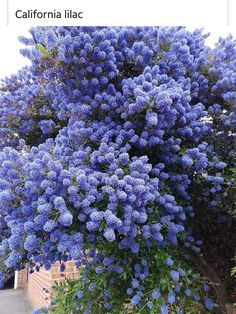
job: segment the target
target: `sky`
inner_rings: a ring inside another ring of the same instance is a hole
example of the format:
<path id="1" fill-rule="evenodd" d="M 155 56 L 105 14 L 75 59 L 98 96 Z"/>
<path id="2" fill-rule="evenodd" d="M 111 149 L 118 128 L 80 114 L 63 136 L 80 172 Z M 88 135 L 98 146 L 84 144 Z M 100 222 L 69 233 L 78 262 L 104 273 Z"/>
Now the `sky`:
<path id="1" fill-rule="evenodd" d="M 22 35 L 28 36 L 28 27 L 19 27 L 15 28 L 9 27 L 4 29 L 0 29 L 1 43 L 5 43 L 1 45 L 0 54 L 0 79 L 15 73 L 20 69 L 26 65 L 30 65 L 30 61 L 26 58 L 23 57 L 20 53 L 20 49 L 24 48 L 24 45 L 19 42 L 18 37 Z M 210 32 L 211 34 L 206 43 L 210 46 L 214 46 L 220 36 L 225 37 L 230 33 L 236 37 L 236 30 L 232 30 L 226 27 L 223 29 L 222 26 L 217 29 L 215 26 L 213 29 L 203 28 L 206 33 Z M 187 29 L 194 30 L 189 28 Z"/>

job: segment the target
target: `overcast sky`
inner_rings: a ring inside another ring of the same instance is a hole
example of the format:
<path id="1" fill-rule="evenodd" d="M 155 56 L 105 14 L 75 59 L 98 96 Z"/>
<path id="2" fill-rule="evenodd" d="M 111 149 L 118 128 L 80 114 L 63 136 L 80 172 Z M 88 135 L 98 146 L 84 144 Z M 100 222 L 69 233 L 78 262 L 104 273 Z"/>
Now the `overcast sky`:
<path id="1" fill-rule="evenodd" d="M 22 27 L 14 28 L 9 27 L 4 29 L 0 29 L 0 36 L 2 45 L 0 51 L 0 79 L 10 75 L 17 72 L 17 70 L 28 64 L 30 64 L 29 60 L 25 58 L 20 54 L 19 50 L 24 47 L 18 40 L 18 36 L 23 35 L 27 36 L 28 32 L 28 28 L 20 28 Z M 206 32 L 210 32 L 211 34 L 210 38 L 207 40 L 207 44 L 214 47 L 214 43 L 218 40 L 219 36 L 226 37 L 229 33 L 233 34 L 236 39 L 236 30 L 233 31 L 228 28 L 224 28 L 220 27 L 218 30 L 215 26 L 214 29 L 205 29 Z"/>

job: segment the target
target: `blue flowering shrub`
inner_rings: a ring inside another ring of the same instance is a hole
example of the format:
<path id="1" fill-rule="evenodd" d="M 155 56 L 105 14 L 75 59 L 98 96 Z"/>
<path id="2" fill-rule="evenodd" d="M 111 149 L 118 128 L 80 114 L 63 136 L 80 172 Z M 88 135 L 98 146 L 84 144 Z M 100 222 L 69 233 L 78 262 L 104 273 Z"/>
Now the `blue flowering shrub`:
<path id="1" fill-rule="evenodd" d="M 82 261 L 80 268 L 81 279 L 70 279 L 54 286 L 54 296 L 49 309 L 49 313 L 111 313 L 204 313 L 208 310 L 212 310 L 214 305 L 213 301 L 209 295 L 209 286 L 204 281 L 199 274 L 193 272 L 193 269 L 187 261 L 168 250 L 152 248 L 147 250 L 145 247 L 140 249 L 140 254 L 134 256 L 125 250 L 116 259 L 115 255 L 104 254 L 98 253 L 91 249 L 88 253 L 88 259 Z M 110 248 L 111 254 L 114 249 L 112 244 Z"/>
<path id="2" fill-rule="evenodd" d="M 235 161 L 236 97 L 236 42 L 230 37 L 220 40 L 214 49 L 205 46 L 205 37 L 201 30 L 190 32 L 182 27 L 117 27 L 105 28 L 81 27 L 31 28 L 31 38 L 20 38 L 28 47 L 21 52 L 32 61 L 32 66 L 2 81 L 0 97 L 0 135 L 1 141 L 0 164 L 0 241 L 0 253 L 6 256 L 5 266 L 11 269 L 21 269 L 27 262 L 32 271 L 43 266 L 47 269 L 56 261 L 60 260 L 64 270 L 64 261 L 75 259 L 81 273 L 80 278 L 66 281 L 56 286 L 50 313 L 207 313 L 214 308 L 214 294 L 206 283 L 207 279 L 193 267 L 189 252 L 199 254 L 201 243 L 191 231 L 197 204 L 204 204 L 210 211 L 225 205 L 232 177 L 224 175 Z"/>

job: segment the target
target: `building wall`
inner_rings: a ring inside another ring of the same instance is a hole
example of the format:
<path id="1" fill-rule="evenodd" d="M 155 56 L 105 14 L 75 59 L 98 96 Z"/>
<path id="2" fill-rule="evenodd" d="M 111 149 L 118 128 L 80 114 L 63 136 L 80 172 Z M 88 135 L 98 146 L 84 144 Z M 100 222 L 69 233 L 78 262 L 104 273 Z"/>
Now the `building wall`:
<path id="1" fill-rule="evenodd" d="M 31 274 L 25 270 L 18 272 L 17 288 L 22 288 L 26 289 L 29 300 L 34 310 L 41 307 L 49 305 L 51 295 L 50 290 L 53 285 L 55 281 L 60 282 L 67 278 L 72 278 L 78 275 L 78 270 L 75 265 L 75 261 L 70 261 L 65 263 L 66 267 L 63 273 L 60 272 L 60 263 L 58 262 L 53 265 L 50 270 L 46 270 L 42 267 L 39 272 L 35 272 Z"/>
<path id="2" fill-rule="evenodd" d="M 51 287 L 51 276 L 50 271 L 47 271 L 43 269 L 42 269 L 38 272 L 36 272 L 28 275 L 28 279 L 27 288 L 26 286 L 28 297 L 33 308 L 34 309 L 40 308 L 40 307 L 49 305 L 49 295 L 42 289 L 50 289 Z"/>
<path id="3" fill-rule="evenodd" d="M 17 282 L 15 288 L 25 288 L 25 287 L 27 283 L 27 273 L 28 271 L 27 266 L 26 268 L 22 270 L 17 272 Z"/>

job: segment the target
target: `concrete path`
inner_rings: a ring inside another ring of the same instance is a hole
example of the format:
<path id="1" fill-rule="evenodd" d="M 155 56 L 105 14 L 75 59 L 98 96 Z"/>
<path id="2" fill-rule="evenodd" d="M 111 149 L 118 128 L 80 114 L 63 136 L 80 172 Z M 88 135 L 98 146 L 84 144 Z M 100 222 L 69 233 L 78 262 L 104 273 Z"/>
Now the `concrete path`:
<path id="1" fill-rule="evenodd" d="M 0 314 L 31 314 L 32 310 L 30 306 L 25 293 L 24 290 L 20 290 L 20 289 L 16 290 L 12 289 L 8 289 L 4 290 L 0 290 Z"/>

